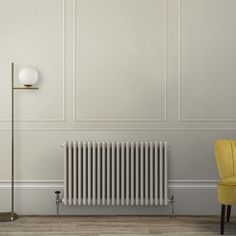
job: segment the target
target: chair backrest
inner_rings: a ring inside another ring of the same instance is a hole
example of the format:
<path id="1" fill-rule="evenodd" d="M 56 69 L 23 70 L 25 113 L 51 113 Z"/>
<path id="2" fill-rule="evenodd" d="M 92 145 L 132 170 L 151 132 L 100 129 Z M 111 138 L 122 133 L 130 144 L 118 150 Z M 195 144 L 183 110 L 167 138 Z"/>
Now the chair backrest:
<path id="1" fill-rule="evenodd" d="M 236 174 L 236 140 L 217 140 L 215 143 L 215 156 L 218 169 L 219 175 L 221 179 L 226 177 L 235 176 Z"/>

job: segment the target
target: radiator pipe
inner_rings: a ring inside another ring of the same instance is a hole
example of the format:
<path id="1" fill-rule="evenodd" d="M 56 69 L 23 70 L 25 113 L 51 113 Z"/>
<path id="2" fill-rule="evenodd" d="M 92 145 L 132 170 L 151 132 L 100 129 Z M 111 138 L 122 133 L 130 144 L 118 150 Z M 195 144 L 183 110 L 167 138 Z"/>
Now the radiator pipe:
<path id="1" fill-rule="evenodd" d="M 62 192 L 59 191 L 55 191 L 56 197 L 56 215 L 58 219 L 60 217 L 59 210 L 59 205 L 61 201 L 60 197 L 60 193 Z"/>
<path id="2" fill-rule="evenodd" d="M 175 197 L 176 196 L 172 195 L 170 201 L 169 202 L 171 205 L 171 218 L 175 218 L 175 203 L 176 205 L 175 198 Z"/>

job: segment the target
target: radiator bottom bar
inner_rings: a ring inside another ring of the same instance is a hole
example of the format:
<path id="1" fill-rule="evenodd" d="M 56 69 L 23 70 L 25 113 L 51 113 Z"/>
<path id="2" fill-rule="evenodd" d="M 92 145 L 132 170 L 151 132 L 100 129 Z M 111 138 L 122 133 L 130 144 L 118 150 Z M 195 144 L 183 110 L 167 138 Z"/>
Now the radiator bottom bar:
<path id="1" fill-rule="evenodd" d="M 59 208 L 61 201 L 63 204 L 63 199 L 60 199 L 60 191 L 55 191 L 56 197 L 56 217 L 58 218 L 60 217 L 60 213 Z M 171 218 L 174 218 L 175 216 L 175 204 L 176 204 L 174 195 L 172 195 L 171 198 L 168 203 L 171 204 Z"/>

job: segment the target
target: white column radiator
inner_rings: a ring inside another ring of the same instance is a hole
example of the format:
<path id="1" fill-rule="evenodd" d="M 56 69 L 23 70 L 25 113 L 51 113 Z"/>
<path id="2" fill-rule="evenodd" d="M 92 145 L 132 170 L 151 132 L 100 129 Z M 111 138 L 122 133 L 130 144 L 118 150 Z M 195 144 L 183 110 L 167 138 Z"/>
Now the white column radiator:
<path id="1" fill-rule="evenodd" d="M 66 205 L 142 205 L 166 205 L 169 203 L 168 194 L 168 171 L 167 148 L 167 142 L 66 142 L 63 144 L 64 150 L 64 197 L 61 201 Z"/>

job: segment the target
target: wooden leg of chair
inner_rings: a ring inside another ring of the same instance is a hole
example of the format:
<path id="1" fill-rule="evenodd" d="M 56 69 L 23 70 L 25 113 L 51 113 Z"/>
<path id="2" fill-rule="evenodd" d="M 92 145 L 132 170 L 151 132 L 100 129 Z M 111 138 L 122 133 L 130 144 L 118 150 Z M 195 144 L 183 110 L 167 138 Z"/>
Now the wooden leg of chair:
<path id="1" fill-rule="evenodd" d="M 220 232 L 222 236 L 224 233 L 225 218 L 225 205 L 222 204 L 221 207 L 221 227 Z"/>
<path id="2" fill-rule="evenodd" d="M 227 222 L 230 222 L 231 209 L 231 205 L 228 205 L 227 208 Z"/>

